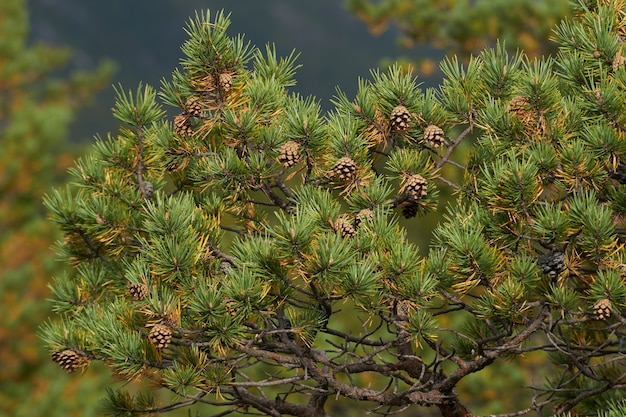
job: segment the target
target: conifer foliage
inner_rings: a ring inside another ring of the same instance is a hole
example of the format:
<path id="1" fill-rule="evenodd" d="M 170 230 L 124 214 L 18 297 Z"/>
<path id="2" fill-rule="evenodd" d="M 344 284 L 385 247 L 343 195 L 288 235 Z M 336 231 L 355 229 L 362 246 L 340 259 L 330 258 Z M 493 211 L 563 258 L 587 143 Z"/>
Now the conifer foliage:
<path id="1" fill-rule="evenodd" d="M 422 89 L 414 76 L 395 67 L 362 80 L 353 101 L 338 90 L 333 111 L 323 116 L 315 99 L 290 93 L 297 67 L 295 54 L 280 59 L 273 48 L 255 49 L 240 36 L 228 37 L 229 16 L 199 12 L 188 24 L 181 65 L 159 91 L 143 85 L 133 92 L 119 88 L 113 115 L 123 123 L 118 133 L 99 140 L 90 154 L 75 162 L 71 186 L 51 192 L 44 201 L 66 237 L 57 246 L 58 255 L 74 266 L 74 274 L 53 281 L 57 317 L 45 324 L 41 332 L 55 359 L 70 351 L 86 367 L 88 361 L 103 361 L 120 379 L 146 378 L 179 395 L 179 402 L 158 405 L 147 396 L 111 391 L 106 407 L 115 415 L 150 413 L 204 403 L 216 415 L 256 413 L 275 416 L 332 416 L 341 400 L 386 415 L 429 406 L 445 417 L 472 416 L 472 400 L 461 393 L 465 377 L 513 359 L 521 363 L 540 351 L 546 362 L 526 385 L 533 399 L 508 414 L 587 412 L 621 405 L 625 380 L 624 333 L 626 298 L 626 260 L 625 256 L 626 172 L 626 6 L 623 0 L 594 2 L 577 0 L 575 17 L 554 29 L 560 53 L 553 58 L 530 60 L 520 53 L 510 56 L 502 45 L 485 51 L 464 66 L 452 57 L 440 64 L 446 78 L 438 89 Z M 446 213 L 427 249 L 414 244 L 422 216 L 435 209 Z M 168 118 L 157 99 L 180 110 Z M 457 194 L 446 208 L 442 196 L 452 190 Z"/>

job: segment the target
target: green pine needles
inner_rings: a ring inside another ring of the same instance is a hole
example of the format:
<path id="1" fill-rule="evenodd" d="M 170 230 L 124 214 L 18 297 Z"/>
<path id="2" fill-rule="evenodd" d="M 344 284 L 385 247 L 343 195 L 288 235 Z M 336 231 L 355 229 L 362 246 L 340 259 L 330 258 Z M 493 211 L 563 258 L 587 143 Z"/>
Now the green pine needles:
<path id="1" fill-rule="evenodd" d="M 111 391 L 105 406 L 110 415 L 145 415 L 196 405 L 203 415 L 252 414 L 318 417 L 350 414 L 349 409 L 404 415 L 419 407 L 434 407 L 445 417 L 474 415 L 469 411 L 513 416 L 528 413 L 586 413 L 621 407 L 626 376 L 625 356 L 626 262 L 626 6 L 623 0 L 593 2 L 577 0 L 575 18 L 563 22 L 555 29 L 558 56 L 531 61 L 521 53 L 509 55 L 502 44 L 462 64 L 453 57 L 441 63 L 445 78 L 440 88 L 422 90 L 413 75 L 397 67 L 372 72 L 371 81 L 361 80 L 354 101 L 338 90 L 332 113 L 322 114 L 318 101 L 291 93 L 297 67 L 295 54 L 280 59 L 272 46 L 262 51 L 249 45 L 242 36 L 228 37 L 229 16 L 202 12 L 189 21 L 180 66 L 158 92 L 145 85 L 132 92 L 119 88 L 113 115 L 122 122 L 119 133 L 98 139 L 91 152 L 74 164 L 71 185 L 49 193 L 44 202 L 65 236 L 55 250 L 73 270 L 53 282 L 55 316 L 40 331 L 55 360 L 70 372 L 101 360 L 122 380 L 146 379 L 177 396 L 168 404 L 158 395 Z M 431 239 L 421 231 L 424 215 L 440 220 Z M 177 115 L 168 118 L 159 101 L 179 109 Z"/>

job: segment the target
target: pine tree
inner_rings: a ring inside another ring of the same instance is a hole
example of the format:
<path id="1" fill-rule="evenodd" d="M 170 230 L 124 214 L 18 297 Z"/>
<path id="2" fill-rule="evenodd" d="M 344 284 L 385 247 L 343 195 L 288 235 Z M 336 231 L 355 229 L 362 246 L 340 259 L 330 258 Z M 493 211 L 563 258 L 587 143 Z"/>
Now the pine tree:
<path id="1" fill-rule="evenodd" d="M 492 403 L 475 404 L 463 384 L 474 375 L 501 365 L 509 372 L 541 357 L 541 367 L 523 386 L 508 386 L 507 395 L 529 398 L 523 409 L 504 410 L 501 415 L 588 413 L 606 409 L 623 410 L 625 277 L 626 75 L 623 40 L 626 29 L 625 0 L 577 1 L 573 3 L 575 14 L 554 29 L 559 52 L 554 58 L 530 59 L 522 53 L 509 54 L 503 46 L 485 50 L 464 66 L 453 56 L 440 64 L 445 77 L 439 88 L 423 90 L 414 75 L 396 66 L 361 81 L 353 101 L 338 89 L 333 112 L 323 115 L 315 99 L 290 93 L 297 68 L 295 53 L 280 59 L 271 45 L 262 50 L 250 46 L 242 36 L 228 37 L 228 15 L 199 13 L 188 22 L 182 61 L 159 92 L 146 85 L 130 91 L 118 86 L 114 116 L 122 122 L 119 132 L 100 139 L 91 152 L 74 164 L 72 183 L 47 195 L 45 203 L 64 235 L 56 251 L 75 271 L 53 282 L 57 318 L 46 323 L 41 332 L 55 360 L 68 372 L 101 361 L 121 380 L 146 379 L 180 396 L 173 404 L 160 404 L 149 395 L 110 390 L 106 406 L 112 415 L 139 415 L 203 404 L 215 413 L 315 416 L 351 414 L 347 407 L 389 415 L 428 406 L 446 417 L 494 413 Z M 426 249 L 414 244 L 423 216 L 436 210 L 446 213 Z M 158 98 L 179 113 L 170 119 L 158 102 Z M 455 200 L 441 208 L 443 194 L 455 191 Z"/>

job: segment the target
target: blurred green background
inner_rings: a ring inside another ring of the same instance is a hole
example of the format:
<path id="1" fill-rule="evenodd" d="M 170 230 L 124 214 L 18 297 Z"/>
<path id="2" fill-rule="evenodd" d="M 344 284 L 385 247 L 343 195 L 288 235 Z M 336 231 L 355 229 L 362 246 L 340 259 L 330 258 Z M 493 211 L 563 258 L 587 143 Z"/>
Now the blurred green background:
<path id="1" fill-rule="evenodd" d="M 55 276 L 64 274 L 64 266 L 55 262 L 50 246 L 59 235 L 47 221 L 40 198 L 50 187 L 64 183 L 68 167 L 98 133 L 116 132 L 117 124 L 109 112 L 113 104 L 113 83 L 134 89 L 140 81 L 159 87 L 161 78 L 168 77 L 180 58 L 180 44 L 185 40 L 184 24 L 199 9 L 232 11 L 231 34 L 244 33 L 252 44 L 259 46 L 274 42 L 280 55 L 287 55 L 294 49 L 300 53 L 296 92 L 317 97 L 326 111 L 338 85 L 351 98 L 356 91 L 358 77 L 369 77 L 369 70 L 396 60 L 415 66 L 424 86 L 436 86 L 440 78 L 436 64 L 447 52 L 467 56 L 502 34 L 513 47 L 525 47 L 531 54 L 551 52 L 546 40 L 550 27 L 568 10 L 565 1 L 538 2 L 531 0 L 452 1 L 414 0 L 321 0 L 306 2 L 287 0 L 160 0 L 109 0 L 104 2 L 72 0 L 0 0 L 0 317 L 0 417 L 75 416 L 100 416 L 98 402 L 107 386 L 115 383 L 102 365 L 91 365 L 84 376 L 66 374 L 52 362 L 37 336 L 37 326 L 52 314 L 46 299 L 50 294 L 46 284 Z M 496 381 L 525 376 L 495 369 L 488 378 L 480 374 L 472 377 L 467 390 L 478 406 L 485 401 L 501 403 L 503 411 L 514 399 L 502 399 Z M 544 5 L 539 9 L 528 8 L 530 3 Z"/>

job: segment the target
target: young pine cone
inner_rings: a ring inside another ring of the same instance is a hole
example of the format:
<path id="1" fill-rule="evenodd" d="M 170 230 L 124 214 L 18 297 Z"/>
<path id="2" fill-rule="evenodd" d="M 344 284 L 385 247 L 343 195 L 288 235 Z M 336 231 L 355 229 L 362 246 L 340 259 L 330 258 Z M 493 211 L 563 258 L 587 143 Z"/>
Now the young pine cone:
<path id="1" fill-rule="evenodd" d="M 409 123 L 411 119 L 411 115 L 407 108 L 402 105 L 398 105 L 392 110 L 390 118 L 390 123 L 393 130 L 400 131 L 406 131 L 409 127 Z"/>
<path id="2" fill-rule="evenodd" d="M 346 181 L 351 179 L 354 177 L 357 167 L 355 162 L 351 158 L 346 156 L 341 158 L 337 161 L 333 167 L 331 172 L 332 176 L 342 181 Z"/>
<path id="3" fill-rule="evenodd" d="M 172 333 L 171 329 L 167 326 L 162 324 L 156 324 L 151 330 L 148 336 L 149 339 L 154 345 L 157 349 L 163 349 L 167 347 L 170 343 L 172 338 Z"/>
<path id="4" fill-rule="evenodd" d="M 285 143 L 280 147 L 278 157 L 278 161 L 286 167 L 290 167 L 294 165 L 299 161 L 300 157 L 300 147 L 298 143 L 290 140 Z"/>

